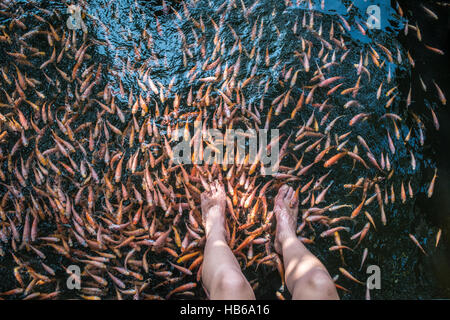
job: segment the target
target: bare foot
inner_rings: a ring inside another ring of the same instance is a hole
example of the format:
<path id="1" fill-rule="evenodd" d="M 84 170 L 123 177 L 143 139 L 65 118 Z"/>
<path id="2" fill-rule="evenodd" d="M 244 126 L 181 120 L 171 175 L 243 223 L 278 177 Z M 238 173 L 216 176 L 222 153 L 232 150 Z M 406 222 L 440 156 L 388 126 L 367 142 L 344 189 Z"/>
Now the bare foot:
<path id="1" fill-rule="evenodd" d="M 217 180 L 210 184 L 210 192 L 206 191 L 201 194 L 201 201 L 202 217 L 203 223 L 206 233 L 206 237 L 208 237 L 211 231 L 218 232 L 225 231 L 225 220 L 226 196 L 225 191 L 223 185 Z"/>
<path id="2" fill-rule="evenodd" d="M 298 199 L 295 199 L 295 194 L 294 189 L 284 184 L 280 189 L 275 199 L 274 210 L 277 222 L 276 231 L 275 245 L 275 249 L 280 255 L 282 252 L 282 245 L 285 240 L 292 237 L 296 237 L 296 233 L 298 212 Z"/>

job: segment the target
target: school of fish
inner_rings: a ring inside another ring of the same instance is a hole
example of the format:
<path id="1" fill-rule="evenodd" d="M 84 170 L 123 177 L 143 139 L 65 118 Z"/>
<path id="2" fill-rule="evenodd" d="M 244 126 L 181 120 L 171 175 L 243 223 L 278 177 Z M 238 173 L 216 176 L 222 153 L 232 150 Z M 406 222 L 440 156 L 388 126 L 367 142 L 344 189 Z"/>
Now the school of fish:
<path id="1" fill-rule="evenodd" d="M 294 187 L 300 206 L 297 235 L 308 246 L 327 241 L 330 255 L 338 255 L 343 265 L 334 279 L 339 290 L 346 291 L 347 280 L 365 284 L 350 273 L 361 266 L 349 266 L 344 262 L 347 255 L 360 255 L 362 267 L 370 249 L 363 239 L 391 221 L 390 207 L 411 204 L 420 187 L 414 179 L 418 164 L 415 158 L 425 140 L 426 129 L 420 117 L 409 108 L 414 102 L 414 91 L 403 97 L 395 80 L 400 68 L 414 69 L 414 58 L 397 41 L 376 36 L 349 5 L 346 15 L 322 13 L 328 0 L 267 1 L 259 0 L 182 1 L 174 5 L 162 0 L 162 15 L 144 16 L 145 3 L 130 1 L 126 9 L 111 1 L 101 1 L 102 9 L 80 0 L 87 31 L 67 29 L 67 5 L 63 3 L 47 8 L 31 1 L 0 0 L 0 258 L 10 256 L 13 263 L 4 277 L 12 278 L 15 285 L 0 293 L 0 299 L 59 299 L 67 295 L 66 278 L 74 275 L 68 266 L 79 265 L 81 286 L 74 296 L 83 299 L 160 299 L 205 298 L 201 283 L 202 250 L 205 240 L 200 208 L 200 195 L 215 178 L 224 183 L 227 195 L 227 228 L 229 243 L 243 269 L 278 270 L 282 286 L 275 294 L 280 300 L 285 298 L 283 261 L 273 248 L 275 221 L 272 209 L 274 196 L 283 183 Z M 266 177 L 260 159 L 237 164 L 182 164 L 173 162 L 173 149 L 180 131 L 193 145 L 202 134 L 199 157 L 216 143 L 207 133 L 211 127 L 225 133 L 226 129 L 280 129 L 280 137 L 258 151 L 269 151 L 275 142 L 280 144 L 276 175 Z M 136 39 L 129 30 L 110 30 L 112 24 L 120 27 L 120 19 L 149 21 Z M 446 96 L 437 82 L 422 83 L 422 88 L 446 106 Z M 406 21 L 404 31 L 422 40 L 419 25 Z M 348 36 L 351 31 L 374 41 L 357 44 Z M 431 198 L 438 175 L 436 171 L 425 192 Z M 410 233 L 411 242 L 427 255 L 418 238 Z M 408 161 L 407 172 L 396 172 L 399 161 Z M 95 10 L 108 10 L 111 19 L 101 19 Z M 287 41 L 281 49 L 271 43 L 280 37 Z M 113 63 L 101 59 L 98 49 L 109 54 Z M 440 129 L 435 110 L 429 108 L 435 126 Z M 118 46 L 113 37 L 122 37 L 128 47 Z M 443 50 L 425 45 L 430 51 L 443 56 Z M 423 6 L 432 21 L 439 15 Z M 395 5 L 399 17 L 404 18 L 402 7 Z M 250 278 L 254 290 L 262 284 Z M 439 229 L 435 245 L 442 235 Z"/>

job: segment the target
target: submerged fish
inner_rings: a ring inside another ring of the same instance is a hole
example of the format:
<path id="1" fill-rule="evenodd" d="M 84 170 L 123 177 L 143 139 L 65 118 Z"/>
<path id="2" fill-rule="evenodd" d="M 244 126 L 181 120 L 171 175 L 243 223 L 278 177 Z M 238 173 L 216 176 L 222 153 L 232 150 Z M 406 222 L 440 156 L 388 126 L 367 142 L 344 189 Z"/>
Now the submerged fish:
<path id="1" fill-rule="evenodd" d="M 355 254 L 349 243 L 358 238 L 357 247 L 375 228 L 375 220 L 387 224 L 381 190 L 391 190 L 390 203 L 395 206 L 395 193 L 406 204 L 419 189 L 408 184 L 409 200 L 402 181 L 391 179 L 400 164 L 395 156 L 404 151 L 411 155 L 411 167 L 417 170 L 411 136 L 402 138 L 400 124 L 408 123 L 409 113 L 397 111 L 400 98 L 390 63 L 395 63 L 391 48 L 395 41 L 358 47 L 350 46 L 351 30 L 357 30 L 366 38 L 372 34 L 346 16 L 323 15 L 312 8 L 289 8 L 296 5 L 288 1 L 281 8 L 272 2 L 254 1 L 250 4 L 223 1 L 219 4 L 200 0 L 183 2 L 178 9 L 163 3 L 163 16 L 145 15 L 146 4 L 135 2 L 126 11 L 111 2 L 101 8 L 86 3 L 82 16 L 88 28 L 85 32 L 67 29 L 58 6 L 50 10 L 31 4 L 15 3 L 0 9 L 10 24 L 1 30 L 1 61 L 0 148 L 0 241 L 10 246 L 0 252 L 11 256 L 17 266 L 12 272 L 20 288 L 11 288 L 0 295 L 33 298 L 57 298 L 61 290 L 48 254 L 61 256 L 61 265 L 70 274 L 69 264 L 81 266 L 83 285 L 78 297 L 91 300 L 111 298 L 157 299 L 205 295 L 199 289 L 205 236 L 201 218 L 200 195 L 215 178 L 225 182 L 227 197 L 227 223 L 230 246 L 240 262 L 249 269 L 264 265 L 278 271 L 284 282 L 283 263 L 272 249 L 273 196 L 282 184 L 292 184 L 305 212 L 299 220 L 298 233 L 304 243 L 335 240 L 326 252 L 340 255 Z M 254 132 L 278 127 L 283 130 L 283 134 L 257 146 L 257 157 L 252 157 L 221 152 L 220 145 L 228 136 L 227 129 L 240 129 L 241 137 L 249 139 Z M 175 158 L 180 138 L 195 147 L 188 160 L 202 160 L 197 163 L 178 163 Z M 121 14 L 127 14 L 130 22 L 140 19 L 150 21 L 137 38 L 128 25 L 117 23 Z M 272 167 L 277 174 L 267 175 L 263 155 L 279 144 L 280 148 Z M 299 40 L 280 55 L 278 37 L 286 33 Z M 258 15 L 258 5 L 269 5 L 274 19 Z M 416 115 L 417 128 L 409 128 L 410 135 L 423 135 L 421 119 Z M 353 281 L 363 284 L 344 268 L 339 268 L 342 274 Z M 440 101 L 446 105 L 445 95 L 433 79 Z M 228 154 L 232 162 L 224 163 L 213 154 Z M 36 255 L 41 263 L 29 265 L 28 255 Z M 277 18 L 284 14 L 293 18 L 287 25 Z M 410 53 L 401 63 L 415 67 Z M 54 291 L 42 294 L 42 285 L 51 285 Z M 436 172 L 428 190 L 428 197 L 433 194 Z M 232 23 L 235 15 L 243 18 L 239 27 Z M 21 12 L 38 8 L 36 13 L 28 17 Z M 410 89 L 406 105 L 411 108 L 413 94 Z M 353 234 L 353 223 L 360 223 L 360 232 Z M 352 194 L 347 203 L 339 203 L 347 193 Z M 170 39 L 170 50 L 161 50 L 162 46 Z M 321 239 L 314 242 L 314 233 L 319 230 Z M 101 52 L 111 53 L 106 62 Z M 250 34 L 244 34 L 243 26 L 249 27 Z M 365 249 L 360 267 L 368 255 Z M 383 133 L 376 132 L 383 123 Z M 215 140 L 214 132 L 223 134 Z M 380 105 L 373 104 L 375 95 Z"/>

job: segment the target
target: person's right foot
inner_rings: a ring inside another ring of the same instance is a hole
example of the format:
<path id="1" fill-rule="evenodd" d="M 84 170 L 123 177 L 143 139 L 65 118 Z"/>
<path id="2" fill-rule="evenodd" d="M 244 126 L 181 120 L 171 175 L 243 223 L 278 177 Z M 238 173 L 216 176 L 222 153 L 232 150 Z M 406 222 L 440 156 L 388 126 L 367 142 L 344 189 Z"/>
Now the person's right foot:
<path id="1" fill-rule="evenodd" d="M 295 198 L 295 191 L 290 187 L 284 184 L 280 189 L 275 199 L 274 210 L 277 222 L 276 229 L 276 234 L 274 246 L 276 251 L 280 254 L 282 253 L 282 245 L 285 240 L 292 237 L 296 237 L 296 233 L 298 212 L 298 199 Z"/>

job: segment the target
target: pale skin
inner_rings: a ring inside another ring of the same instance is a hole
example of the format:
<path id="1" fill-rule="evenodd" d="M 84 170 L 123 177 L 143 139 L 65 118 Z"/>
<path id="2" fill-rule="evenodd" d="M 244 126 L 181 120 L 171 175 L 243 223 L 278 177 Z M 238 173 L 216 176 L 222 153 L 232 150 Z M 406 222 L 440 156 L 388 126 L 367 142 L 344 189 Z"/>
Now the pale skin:
<path id="1" fill-rule="evenodd" d="M 294 189 L 285 185 L 280 188 L 275 200 L 274 212 L 276 219 L 276 228 L 275 249 L 283 258 L 283 263 L 285 270 L 285 282 L 294 300 L 320 300 L 339 299 L 334 283 L 325 267 L 303 244 L 296 236 L 296 230 L 298 211 L 298 202 L 295 198 Z M 228 245 L 226 237 L 225 222 L 226 195 L 223 185 L 216 180 L 210 186 L 211 191 L 205 191 L 201 197 L 202 216 L 206 234 L 206 240 L 202 270 L 202 283 L 211 300 L 254 300 L 255 296 L 251 286 L 242 273 L 239 263 Z"/>

